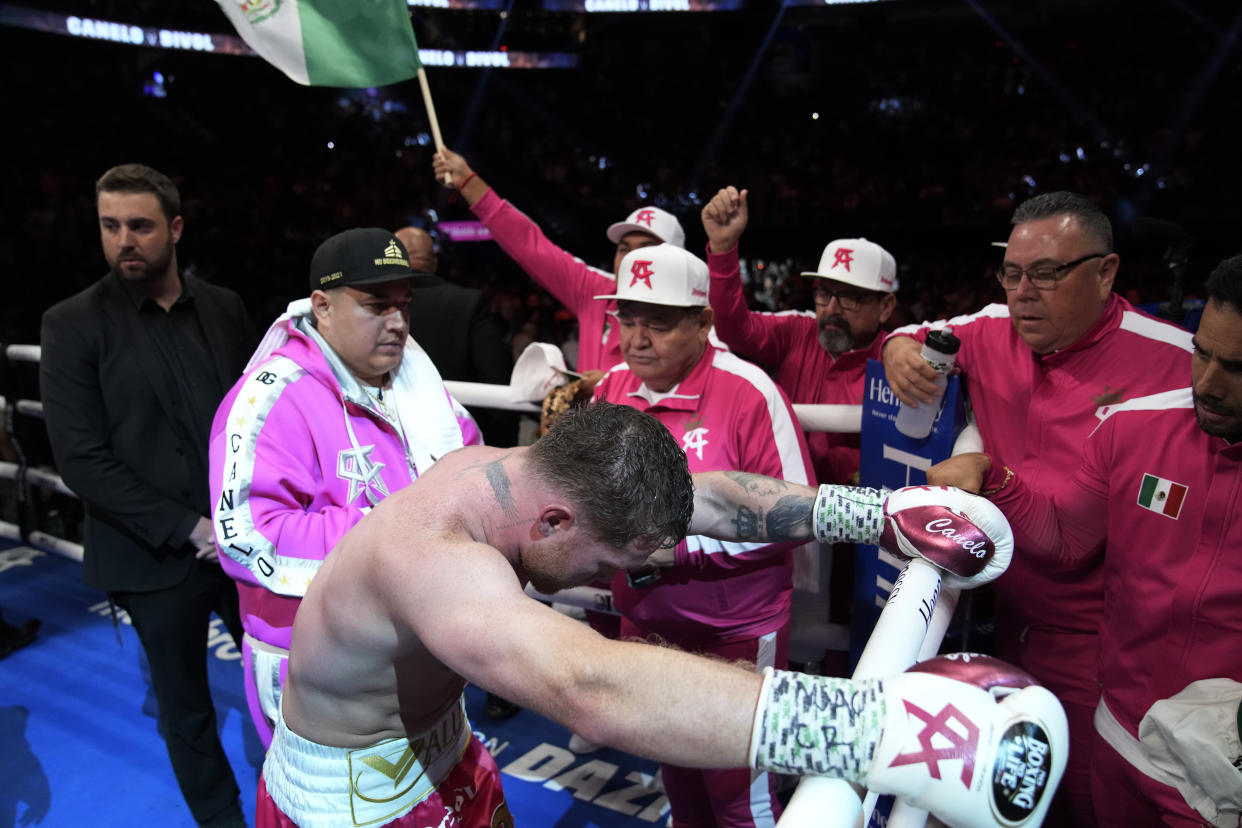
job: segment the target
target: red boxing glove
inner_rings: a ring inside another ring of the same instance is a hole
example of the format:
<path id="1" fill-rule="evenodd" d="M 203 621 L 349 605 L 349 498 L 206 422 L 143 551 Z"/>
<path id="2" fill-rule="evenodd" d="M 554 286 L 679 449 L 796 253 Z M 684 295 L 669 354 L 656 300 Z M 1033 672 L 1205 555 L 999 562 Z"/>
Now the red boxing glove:
<path id="1" fill-rule="evenodd" d="M 899 489 L 889 495 L 884 506 L 885 525 L 879 544 L 888 551 L 908 558 L 922 557 L 942 570 L 944 585 L 961 589 L 969 589 L 992 581 L 1007 569 L 1013 552 L 1012 532 L 1007 521 L 999 509 L 985 498 L 950 487 L 915 486 Z"/>
<path id="2" fill-rule="evenodd" d="M 987 691 L 996 698 L 1001 698 L 1018 689 L 1040 684 L 1033 676 L 1019 668 L 994 657 L 975 653 L 954 653 L 934 657 L 914 665 L 906 672 L 920 672 L 940 675 L 973 684 Z"/>

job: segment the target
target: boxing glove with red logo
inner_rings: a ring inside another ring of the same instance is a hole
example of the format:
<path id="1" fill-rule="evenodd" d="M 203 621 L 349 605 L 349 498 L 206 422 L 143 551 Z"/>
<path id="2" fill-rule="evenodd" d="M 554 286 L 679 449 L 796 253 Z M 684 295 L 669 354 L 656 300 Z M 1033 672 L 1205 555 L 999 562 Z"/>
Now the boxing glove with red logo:
<path id="1" fill-rule="evenodd" d="M 960 655 L 932 659 L 889 679 L 847 680 L 770 670 L 766 675 L 752 737 L 751 765 L 777 773 L 825 775 L 861 784 L 877 793 L 894 794 L 956 828 L 1033 827 L 1041 825 L 1064 769 L 1068 751 L 1068 732 L 1064 712 L 1055 697 L 1020 670 L 989 657 Z"/>

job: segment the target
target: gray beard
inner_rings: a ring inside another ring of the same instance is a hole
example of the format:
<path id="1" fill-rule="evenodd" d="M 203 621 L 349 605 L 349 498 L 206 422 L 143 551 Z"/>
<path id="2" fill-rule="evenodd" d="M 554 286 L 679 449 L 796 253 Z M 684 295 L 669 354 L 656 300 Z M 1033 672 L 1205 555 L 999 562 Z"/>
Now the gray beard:
<path id="1" fill-rule="evenodd" d="M 819 343 L 827 352 L 835 357 L 854 348 L 853 338 L 847 328 L 843 329 L 832 326 L 826 326 L 820 325 L 818 333 Z"/>

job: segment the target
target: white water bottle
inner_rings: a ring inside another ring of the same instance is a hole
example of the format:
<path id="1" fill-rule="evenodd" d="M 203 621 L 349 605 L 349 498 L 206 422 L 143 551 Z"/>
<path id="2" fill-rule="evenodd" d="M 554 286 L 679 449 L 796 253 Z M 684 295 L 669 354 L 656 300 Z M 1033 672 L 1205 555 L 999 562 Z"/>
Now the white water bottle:
<path id="1" fill-rule="evenodd" d="M 896 427 L 902 434 L 915 439 L 926 438 L 930 433 L 941 408 L 948 373 L 954 368 L 956 354 L 961 346 L 960 340 L 948 330 L 933 330 L 928 333 L 920 355 L 937 371 L 936 384 L 938 388 L 936 399 L 930 403 L 920 403 L 916 409 L 901 403 L 896 422 Z"/>

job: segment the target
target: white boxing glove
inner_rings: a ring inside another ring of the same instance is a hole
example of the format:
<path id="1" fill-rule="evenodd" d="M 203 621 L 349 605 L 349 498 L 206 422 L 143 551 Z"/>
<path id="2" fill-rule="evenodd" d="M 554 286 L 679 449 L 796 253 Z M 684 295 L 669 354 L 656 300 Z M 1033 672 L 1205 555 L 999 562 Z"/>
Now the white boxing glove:
<path id="1" fill-rule="evenodd" d="M 1069 743 L 1067 720 L 1058 699 L 1026 674 L 999 660 L 981 656 L 963 658 L 937 657 L 914 667 L 908 673 L 884 681 L 887 700 L 885 732 L 863 783 L 872 791 L 897 795 L 912 805 L 927 810 L 953 828 L 992 828 L 1005 825 L 1038 828 L 1043 822 L 1066 765 Z"/>
<path id="2" fill-rule="evenodd" d="M 970 589 L 992 581 L 1007 569 L 1013 553 L 1013 537 L 1009 524 L 999 509 L 985 498 L 950 487 L 915 486 L 898 489 L 889 495 L 884 504 L 884 526 L 878 543 L 893 554 L 926 559 L 943 571 L 943 581 L 946 586 L 962 589 Z"/>
<path id="3" fill-rule="evenodd" d="M 979 656 L 933 659 L 908 673 L 887 679 L 847 680 L 767 670 L 752 737 L 751 764 L 759 769 L 789 774 L 817 774 L 862 784 L 876 793 L 895 795 L 955 828 L 1036 828 L 1041 825 L 1064 770 L 1068 752 L 1068 729 L 1062 706 L 1048 690 L 1032 684 L 1030 676 L 997 660 Z"/>

